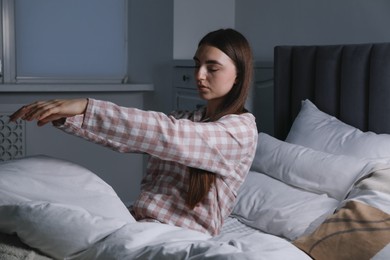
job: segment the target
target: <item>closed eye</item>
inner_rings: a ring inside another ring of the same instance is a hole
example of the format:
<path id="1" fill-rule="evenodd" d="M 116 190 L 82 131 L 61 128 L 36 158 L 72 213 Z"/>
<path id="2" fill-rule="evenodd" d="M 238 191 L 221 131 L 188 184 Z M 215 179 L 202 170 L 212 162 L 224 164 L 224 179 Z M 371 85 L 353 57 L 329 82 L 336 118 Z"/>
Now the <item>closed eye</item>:
<path id="1" fill-rule="evenodd" d="M 211 72 L 215 72 L 219 70 L 219 68 L 217 67 L 207 67 L 207 70 Z"/>

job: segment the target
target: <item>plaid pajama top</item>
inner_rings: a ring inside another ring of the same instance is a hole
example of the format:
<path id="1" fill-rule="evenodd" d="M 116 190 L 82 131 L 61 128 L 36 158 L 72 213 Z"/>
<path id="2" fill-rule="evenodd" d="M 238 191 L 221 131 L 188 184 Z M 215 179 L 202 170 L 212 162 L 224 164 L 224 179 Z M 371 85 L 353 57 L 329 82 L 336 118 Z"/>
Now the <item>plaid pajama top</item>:
<path id="1" fill-rule="evenodd" d="M 214 122 L 201 122 L 204 110 L 198 110 L 191 113 L 176 113 L 168 116 L 164 113 L 121 107 L 109 102 L 90 99 L 85 114 L 67 118 L 64 124 L 57 127 L 69 133 L 108 147 L 120 152 L 143 152 L 150 155 L 147 170 L 141 184 L 141 193 L 131 209 L 135 219 L 147 221 L 151 220 L 196 230 L 214 235 L 218 234 L 223 223 L 223 219 L 231 213 L 238 190 L 247 174 L 255 154 L 258 135 L 254 116 L 249 113 L 238 115 L 227 115 Z M 188 189 L 189 175 L 188 167 L 200 168 L 217 174 L 216 181 L 205 198 L 192 210 L 186 206 L 185 197 Z"/>

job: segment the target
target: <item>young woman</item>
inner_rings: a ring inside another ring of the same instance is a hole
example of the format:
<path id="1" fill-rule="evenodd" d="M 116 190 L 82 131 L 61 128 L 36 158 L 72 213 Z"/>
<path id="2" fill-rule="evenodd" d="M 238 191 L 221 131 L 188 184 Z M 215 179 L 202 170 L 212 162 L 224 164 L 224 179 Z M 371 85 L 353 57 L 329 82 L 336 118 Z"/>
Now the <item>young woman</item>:
<path id="1" fill-rule="evenodd" d="M 20 118 L 27 120 L 37 120 L 39 126 L 49 122 L 66 132 L 108 147 L 120 152 L 143 152 L 150 155 L 147 172 L 142 181 L 140 194 L 131 209 L 132 214 L 137 221 L 155 221 L 192 229 L 215 235 L 219 233 L 224 219 L 231 213 L 239 187 L 245 178 L 254 157 L 258 135 L 254 116 L 247 111 L 244 106 L 249 90 L 253 67 L 251 50 L 247 41 L 240 33 L 232 29 L 221 29 L 207 34 L 199 43 L 194 59 L 196 65 L 195 74 L 200 97 L 207 101 L 207 106 L 192 112 L 175 112 L 168 116 L 160 112 L 144 111 L 138 109 L 121 107 L 109 102 L 87 99 L 53 100 L 36 102 L 21 108 L 11 116 L 11 121 Z"/>

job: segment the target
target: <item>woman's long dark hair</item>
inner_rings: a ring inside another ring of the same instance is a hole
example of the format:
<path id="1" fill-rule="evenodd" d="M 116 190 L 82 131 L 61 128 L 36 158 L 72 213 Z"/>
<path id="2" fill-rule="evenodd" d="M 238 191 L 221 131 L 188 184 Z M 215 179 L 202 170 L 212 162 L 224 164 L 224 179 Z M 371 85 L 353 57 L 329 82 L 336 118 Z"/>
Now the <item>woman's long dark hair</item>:
<path id="1" fill-rule="evenodd" d="M 200 40 L 198 47 L 202 45 L 208 45 L 217 48 L 226 54 L 235 63 L 237 74 L 236 82 L 228 94 L 224 98 L 224 100 L 210 119 L 210 121 L 216 121 L 222 117 L 229 114 L 241 114 L 246 112 L 245 106 L 245 102 L 249 93 L 252 78 L 253 68 L 253 61 L 251 49 L 249 44 L 245 37 L 240 33 L 233 29 L 220 29 L 209 33 Z M 192 209 L 205 198 L 216 179 L 216 174 L 200 169 L 190 167 L 189 187 L 186 199 L 187 205 Z"/>

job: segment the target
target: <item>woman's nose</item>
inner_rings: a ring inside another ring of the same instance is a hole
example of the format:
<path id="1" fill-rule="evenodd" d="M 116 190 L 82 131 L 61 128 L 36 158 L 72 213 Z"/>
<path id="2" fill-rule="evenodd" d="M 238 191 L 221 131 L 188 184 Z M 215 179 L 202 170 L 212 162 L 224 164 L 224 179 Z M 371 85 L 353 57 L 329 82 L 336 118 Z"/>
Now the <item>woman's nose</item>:
<path id="1" fill-rule="evenodd" d="M 195 76 L 196 80 L 204 80 L 205 78 L 205 72 L 204 68 L 200 67 L 199 67 L 195 69 Z"/>

